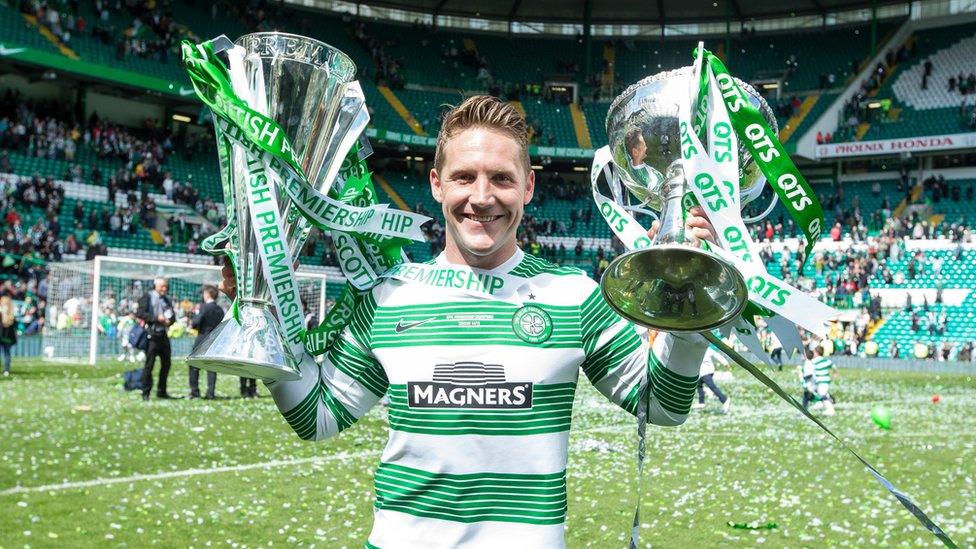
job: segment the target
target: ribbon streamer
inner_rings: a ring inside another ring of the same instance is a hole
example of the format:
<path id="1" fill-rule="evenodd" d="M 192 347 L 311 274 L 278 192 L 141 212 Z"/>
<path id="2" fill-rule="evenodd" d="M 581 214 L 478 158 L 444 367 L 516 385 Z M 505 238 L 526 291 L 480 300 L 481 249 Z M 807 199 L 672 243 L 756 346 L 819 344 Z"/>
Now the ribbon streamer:
<path id="1" fill-rule="evenodd" d="M 807 410 L 780 386 L 762 371 L 716 336 L 710 332 L 706 332 L 702 335 L 739 365 L 785 401 L 814 423 L 856 458 L 875 478 L 890 493 L 929 531 L 939 539 L 947 547 L 955 549 L 957 546 L 942 529 L 929 518 L 908 495 L 899 490 L 878 471 L 871 463 L 866 460 L 818 419 Z"/>

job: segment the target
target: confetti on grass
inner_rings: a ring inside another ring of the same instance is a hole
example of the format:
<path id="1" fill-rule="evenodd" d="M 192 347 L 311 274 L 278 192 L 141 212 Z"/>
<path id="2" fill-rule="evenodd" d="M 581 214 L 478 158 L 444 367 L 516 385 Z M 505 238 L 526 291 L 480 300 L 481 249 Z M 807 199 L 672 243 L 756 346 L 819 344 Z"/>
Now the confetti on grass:
<path id="1" fill-rule="evenodd" d="M 308 444 L 294 436 L 259 383 L 262 398 L 142 403 L 138 394 L 122 392 L 115 365 L 73 367 L 33 364 L 14 359 L 17 383 L 6 383 L 0 392 L 0 490 L 218 468 L 223 471 L 0 496 L 0 546 L 90 546 L 102 539 L 112 546 L 269 546 L 361 547 L 372 526 L 372 475 L 388 437 L 385 410 L 378 408 L 336 438 Z M 846 454 L 757 383 L 740 375 L 721 384 L 736 402 L 729 415 L 694 413 L 678 428 L 649 427 L 643 494 L 641 542 L 655 547 L 780 546 L 933 546 L 934 538 Z M 976 382 L 964 376 L 933 376 L 846 370 L 836 385 L 837 415 L 825 419 L 838 434 L 875 460 L 887 477 L 917 500 L 963 548 L 976 546 L 976 404 Z M 567 547 L 622 547 L 633 516 L 635 429 L 633 417 L 610 404 L 581 378 L 573 417 L 568 470 Z M 896 429 L 881 431 L 867 418 L 876 404 L 886 405 L 898 421 Z M 186 367 L 175 363 L 168 384 L 174 394 L 185 387 Z M 218 376 L 217 394 L 228 396 L 239 392 L 237 377 Z M 764 523 L 776 520 L 776 529 L 744 530 L 727 527 L 729 520 Z M 793 388 L 793 372 L 772 373 L 778 382 Z M 229 467 L 292 462 L 297 464 L 233 470 Z M 71 413 L 77 405 L 92 406 L 88 413 Z M 940 406 L 932 406 L 931 395 L 941 394 Z"/>

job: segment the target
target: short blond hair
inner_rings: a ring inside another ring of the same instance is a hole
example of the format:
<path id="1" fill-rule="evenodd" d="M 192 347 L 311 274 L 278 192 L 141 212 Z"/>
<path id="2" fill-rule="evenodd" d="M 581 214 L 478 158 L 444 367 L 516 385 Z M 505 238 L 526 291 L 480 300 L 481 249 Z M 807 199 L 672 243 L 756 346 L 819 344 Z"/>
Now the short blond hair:
<path id="1" fill-rule="evenodd" d="M 462 131 L 475 127 L 484 127 L 498 131 L 512 138 L 519 146 L 523 163 L 527 172 L 530 168 L 526 119 L 510 104 L 492 96 L 484 95 L 477 95 L 468 98 L 459 105 L 453 107 L 444 114 L 437 140 L 434 159 L 434 168 L 440 172 L 444 161 L 444 148 L 448 140 Z"/>

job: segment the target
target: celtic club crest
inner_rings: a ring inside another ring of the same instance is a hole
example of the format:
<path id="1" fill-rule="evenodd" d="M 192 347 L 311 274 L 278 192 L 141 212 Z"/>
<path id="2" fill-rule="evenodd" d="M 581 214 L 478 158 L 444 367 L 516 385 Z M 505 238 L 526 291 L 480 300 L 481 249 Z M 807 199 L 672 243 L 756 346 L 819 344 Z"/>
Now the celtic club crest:
<path id="1" fill-rule="evenodd" d="M 535 305 L 526 305 L 515 312 L 512 321 L 512 326 L 515 334 L 521 339 L 529 343 L 542 343 L 549 339 L 552 333 L 553 327 L 552 319 L 546 311 Z"/>

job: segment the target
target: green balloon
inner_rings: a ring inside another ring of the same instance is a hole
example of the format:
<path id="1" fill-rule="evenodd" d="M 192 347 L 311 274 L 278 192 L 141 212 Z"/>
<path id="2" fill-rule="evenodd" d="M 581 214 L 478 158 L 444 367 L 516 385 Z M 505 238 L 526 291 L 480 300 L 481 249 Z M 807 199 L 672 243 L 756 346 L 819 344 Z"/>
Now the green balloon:
<path id="1" fill-rule="evenodd" d="M 882 405 L 877 405 L 872 409 L 871 416 L 872 420 L 881 428 L 888 431 L 891 427 L 891 413 L 889 409 Z"/>

